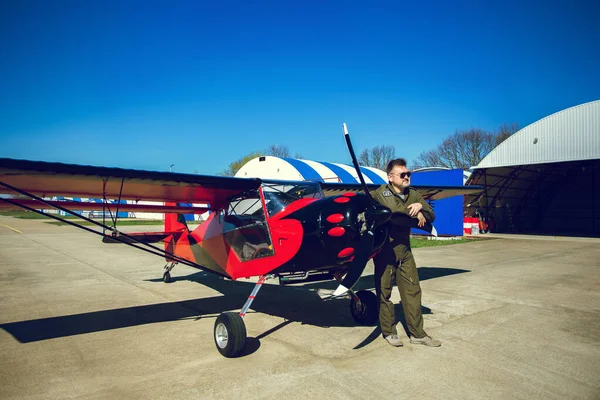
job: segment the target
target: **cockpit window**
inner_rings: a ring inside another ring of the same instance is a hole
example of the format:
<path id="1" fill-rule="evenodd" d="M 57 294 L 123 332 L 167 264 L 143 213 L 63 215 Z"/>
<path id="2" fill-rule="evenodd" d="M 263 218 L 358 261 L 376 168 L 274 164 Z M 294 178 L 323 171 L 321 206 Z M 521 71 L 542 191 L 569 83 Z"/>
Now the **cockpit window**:
<path id="1" fill-rule="evenodd" d="M 253 216 L 259 219 L 264 220 L 264 214 L 261 200 L 259 194 L 257 190 L 252 191 L 244 194 L 230 201 L 227 213 L 229 215 L 246 217 L 244 216 Z"/>
<path id="2" fill-rule="evenodd" d="M 231 200 L 223 218 L 223 228 L 224 238 L 241 261 L 249 261 L 254 259 L 273 255 L 274 251 L 260 196 L 258 190 L 253 190 Z"/>
<path id="3" fill-rule="evenodd" d="M 286 184 L 263 184 L 263 190 L 268 214 L 271 216 L 285 209 L 286 206 L 297 200 L 307 198 L 313 198 L 318 199 L 324 197 L 319 183 L 307 182 L 302 183 Z"/>

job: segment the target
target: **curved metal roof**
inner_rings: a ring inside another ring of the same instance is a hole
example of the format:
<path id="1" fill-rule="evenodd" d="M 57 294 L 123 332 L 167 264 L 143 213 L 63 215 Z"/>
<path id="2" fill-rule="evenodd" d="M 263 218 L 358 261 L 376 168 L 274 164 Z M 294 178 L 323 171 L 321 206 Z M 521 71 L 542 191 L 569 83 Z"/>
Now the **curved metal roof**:
<path id="1" fill-rule="evenodd" d="M 260 177 L 264 179 L 303 180 L 311 181 L 345 183 L 358 183 L 359 179 L 353 166 L 335 163 L 321 161 L 305 160 L 268 156 L 260 156 L 249 161 L 236 173 L 235 177 Z M 361 166 L 360 168 L 366 183 L 382 184 L 387 182 L 387 174 L 384 172 L 375 168 Z"/>
<path id="2" fill-rule="evenodd" d="M 489 153 L 474 169 L 478 169 L 509 166 L 538 164 L 582 160 L 600 159 L 600 99 L 566 109 L 546 117 L 522 129 L 511 136 Z"/>

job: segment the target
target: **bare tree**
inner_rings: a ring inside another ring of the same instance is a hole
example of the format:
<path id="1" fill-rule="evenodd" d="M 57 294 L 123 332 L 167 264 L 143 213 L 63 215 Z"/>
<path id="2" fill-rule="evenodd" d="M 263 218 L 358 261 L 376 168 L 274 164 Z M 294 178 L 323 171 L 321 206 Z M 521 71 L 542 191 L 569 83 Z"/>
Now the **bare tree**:
<path id="1" fill-rule="evenodd" d="M 491 151 L 495 146 L 495 135 L 478 128 L 473 128 L 466 131 L 457 131 L 451 136 L 447 138 L 439 145 L 434 149 L 422 153 L 412 162 L 412 168 L 435 167 L 443 167 L 455 169 L 467 169 L 474 165 L 477 165 L 481 159 Z"/>
<path id="2" fill-rule="evenodd" d="M 289 158 L 291 155 L 290 151 L 288 147 L 284 145 L 270 145 L 268 149 L 266 150 L 266 154 L 272 156 L 285 158 Z"/>
<path id="3" fill-rule="evenodd" d="M 364 149 L 360 154 L 358 158 L 359 165 L 372 167 L 380 169 L 385 171 L 388 162 L 393 159 L 396 158 L 395 153 L 395 147 L 391 145 L 383 145 L 379 146 L 376 146 L 370 149 Z"/>
<path id="4" fill-rule="evenodd" d="M 513 134 L 520 130 L 520 126 L 518 124 L 514 123 L 503 123 L 498 129 L 496 133 L 496 146 L 497 146 Z"/>
<path id="5" fill-rule="evenodd" d="M 467 169 L 478 164 L 485 156 L 499 144 L 519 129 L 517 124 L 508 124 L 504 123 L 496 132 L 488 132 L 478 128 L 473 128 L 463 131 L 457 131 L 434 149 L 421 153 L 412 163 L 412 169 L 428 167 L 443 167 L 455 169 Z"/>

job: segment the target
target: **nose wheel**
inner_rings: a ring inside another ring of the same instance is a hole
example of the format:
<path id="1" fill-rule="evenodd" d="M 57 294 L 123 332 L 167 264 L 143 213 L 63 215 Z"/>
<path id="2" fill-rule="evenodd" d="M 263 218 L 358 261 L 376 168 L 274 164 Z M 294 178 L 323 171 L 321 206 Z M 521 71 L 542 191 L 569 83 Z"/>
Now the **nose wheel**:
<path id="1" fill-rule="evenodd" d="M 378 300 L 376 295 L 372 292 L 364 290 L 360 290 L 352 295 L 350 303 L 350 311 L 355 321 L 362 325 L 372 325 L 376 323 L 378 318 Z"/>

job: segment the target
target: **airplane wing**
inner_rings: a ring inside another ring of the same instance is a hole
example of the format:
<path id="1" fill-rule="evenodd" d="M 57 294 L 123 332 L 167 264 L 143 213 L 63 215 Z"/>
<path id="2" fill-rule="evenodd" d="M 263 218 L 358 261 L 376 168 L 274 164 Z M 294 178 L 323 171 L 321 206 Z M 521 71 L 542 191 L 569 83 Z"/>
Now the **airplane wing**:
<path id="1" fill-rule="evenodd" d="M 478 193 L 482 191 L 484 187 L 478 186 L 444 186 L 422 185 L 411 185 L 411 187 L 419 192 L 425 200 L 438 200 L 454 196 Z M 354 184 L 338 183 L 326 183 L 324 182 L 320 184 L 325 195 L 330 196 L 341 194 L 345 192 L 362 192 L 363 190 L 362 186 L 358 183 Z M 367 184 L 369 191 L 374 191 L 381 185 L 375 184 Z"/>
<path id="2" fill-rule="evenodd" d="M 16 195 L 12 188 L 41 197 L 61 196 L 134 200 L 182 203 L 197 203 L 210 204 L 210 209 L 219 209 L 232 197 L 260 186 L 260 179 L 226 177 L 222 176 L 211 176 L 90 166 L 0 158 L 0 194 Z M 81 202 L 76 208 L 80 209 Z M 153 212 L 166 212 L 162 210 Z"/>

